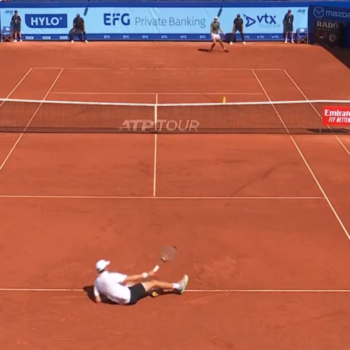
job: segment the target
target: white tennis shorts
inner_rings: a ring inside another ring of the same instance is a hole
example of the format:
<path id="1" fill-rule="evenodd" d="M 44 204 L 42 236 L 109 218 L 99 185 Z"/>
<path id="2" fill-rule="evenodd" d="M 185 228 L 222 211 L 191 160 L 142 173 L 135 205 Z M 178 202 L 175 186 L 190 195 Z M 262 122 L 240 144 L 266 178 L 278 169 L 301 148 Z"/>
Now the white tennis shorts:
<path id="1" fill-rule="evenodd" d="M 212 39 L 221 40 L 221 38 L 219 34 L 211 34 L 212 38 Z"/>

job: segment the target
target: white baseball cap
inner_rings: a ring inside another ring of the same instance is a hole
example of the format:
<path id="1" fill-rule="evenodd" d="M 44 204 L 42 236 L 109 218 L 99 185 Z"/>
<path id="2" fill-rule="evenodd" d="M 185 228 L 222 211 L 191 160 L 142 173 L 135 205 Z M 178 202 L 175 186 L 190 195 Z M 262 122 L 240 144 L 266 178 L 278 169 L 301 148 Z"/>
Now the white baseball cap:
<path id="1" fill-rule="evenodd" d="M 110 263 L 110 261 L 103 260 L 99 260 L 96 264 L 96 270 L 99 271 L 103 271 Z"/>

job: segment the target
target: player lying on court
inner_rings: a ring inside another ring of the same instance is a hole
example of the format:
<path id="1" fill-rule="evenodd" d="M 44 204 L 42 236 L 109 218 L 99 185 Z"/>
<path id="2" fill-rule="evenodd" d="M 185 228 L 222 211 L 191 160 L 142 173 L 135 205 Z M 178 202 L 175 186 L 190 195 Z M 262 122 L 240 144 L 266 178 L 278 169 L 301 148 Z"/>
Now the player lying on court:
<path id="1" fill-rule="evenodd" d="M 172 283 L 159 281 L 151 278 L 156 274 L 161 264 L 175 257 L 176 251 L 176 247 L 167 247 L 163 252 L 160 263 L 151 271 L 147 273 L 143 273 L 139 275 L 135 275 L 127 276 L 127 275 L 115 272 L 113 273 L 108 271 L 107 268 L 110 263 L 109 261 L 101 260 L 97 262 L 96 267 L 97 272 L 99 275 L 94 284 L 94 295 L 96 303 L 101 303 L 101 295 L 102 295 L 112 302 L 122 305 L 134 305 L 140 300 L 150 295 L 153 291 L 158 290 L 160 294 L 168 292 L 174 292 L 180 294 L 184 292 L 188 282 L 188 277 L 186 274 L 178 283 Z M 151 279 L 146 281 L 149 277 Z"/>
<path id="2" fill-rule="evenodd" d="M 210 52 L 213 51 L 214 48 L 216 44 L 216 42 L 220 42 L 219 43 L 225 52 L 228 52 L 226 48 L 225 48 L 221 38 L 220 33 L 223 35 L 224 35 L 224 33 L 221 29 L 220 24 L 218 20 L 218 17 L 215 17 L 213 22 L 211 24 L 211 34 L 212 40 L 213 42 L 211 47 Z"/>

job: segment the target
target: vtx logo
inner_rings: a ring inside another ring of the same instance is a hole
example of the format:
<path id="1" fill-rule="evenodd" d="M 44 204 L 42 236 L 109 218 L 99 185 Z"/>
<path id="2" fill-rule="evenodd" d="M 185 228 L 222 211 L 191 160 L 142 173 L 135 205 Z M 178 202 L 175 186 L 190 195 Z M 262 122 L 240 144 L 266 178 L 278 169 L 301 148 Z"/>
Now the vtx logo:
<path id="1" fill-rule="evenodd" d="M 277 16 L 268 15 L 266 12 L 266 14 L 261 16 L 257 15 L 256 18 L 253 18 L 249 16 L 245 15 L 243 15 L 247 22 L 245 27 L 249 27 L 257 23 L 264 25 L 275 25 L 277 24 L 275 19 L 276 17 Z"/>

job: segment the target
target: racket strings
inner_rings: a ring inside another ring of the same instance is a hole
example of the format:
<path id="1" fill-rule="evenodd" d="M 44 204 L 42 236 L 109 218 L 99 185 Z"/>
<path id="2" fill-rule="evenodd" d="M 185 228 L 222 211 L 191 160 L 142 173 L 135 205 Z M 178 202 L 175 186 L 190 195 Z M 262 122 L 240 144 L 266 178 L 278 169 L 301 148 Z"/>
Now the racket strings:
<path id="1" fill-rule="evenodd" d="M 167 247 L 163 247 L 161 254 L 161 258 L 164 260 L 171 260 L 175 258 L 176 256 L 177 251 L 176 247 L 172 246 L 165 246 Z"/>

